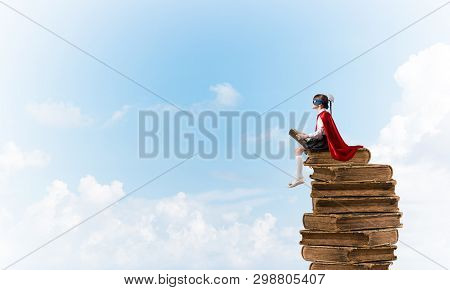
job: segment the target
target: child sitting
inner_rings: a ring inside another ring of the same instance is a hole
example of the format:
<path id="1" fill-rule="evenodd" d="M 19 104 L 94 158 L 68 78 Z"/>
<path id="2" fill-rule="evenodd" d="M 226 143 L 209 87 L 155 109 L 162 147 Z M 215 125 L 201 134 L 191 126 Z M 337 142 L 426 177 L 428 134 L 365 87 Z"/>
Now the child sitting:
<path id="1" fill-rule="evenodd" d="M 304 183 L 304 178 L 302 173 L 303 167 L 302 153 L 306 151 L 329 151 L 332 157 L 337 160 L 346 161 L 352 158 L 358 149 L 364 147 L 360 145 L 354 146 L 348 146 L 344 141 L 340 135 L 330 113 L 327 110 L 335 100 L 332 95 L 318 94 L 313 97 L 313 106 L 312 108 L 317 110 L 317 119 L 315 132 L 311 134 L 299 133 L 297 138 L 301 145 L 295 150 L 297 167 L 296 178 L 287 185 L 291 188 Z"/>

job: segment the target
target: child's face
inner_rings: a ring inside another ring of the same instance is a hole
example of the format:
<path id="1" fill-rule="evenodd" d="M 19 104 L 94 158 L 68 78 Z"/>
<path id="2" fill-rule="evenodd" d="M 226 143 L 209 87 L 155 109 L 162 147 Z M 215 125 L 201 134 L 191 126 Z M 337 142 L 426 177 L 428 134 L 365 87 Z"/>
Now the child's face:
<path id="1" fill-rule="evenodd" d="M 315 105 L 314 102 L 314 98 L 313 100 L 312 109 L 320 109 L 324 106 L 322 104 L 318 105 Z"/>
<path id="2" fill-rule="evenodd" d="M 314 109 L 318 110 L 322 108 L 324 106 L 322 105 L 316 105 L 312 104 L 312 109 Z"/>

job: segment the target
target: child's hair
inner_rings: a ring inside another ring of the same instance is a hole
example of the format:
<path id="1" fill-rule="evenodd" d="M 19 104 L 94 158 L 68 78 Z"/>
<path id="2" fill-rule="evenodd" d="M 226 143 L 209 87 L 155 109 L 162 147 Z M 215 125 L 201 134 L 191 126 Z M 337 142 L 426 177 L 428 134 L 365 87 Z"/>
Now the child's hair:
<path id="1" fill-rule="evenodd" d="M 321 103 L 325 109 L 328 109 L 329 107 L 329 100 L 327 96 L 323 94 L 317 94 L 313 97 L 313 102 L 315 98 L 316 99 L 322 100 L 321 101 Z"/>

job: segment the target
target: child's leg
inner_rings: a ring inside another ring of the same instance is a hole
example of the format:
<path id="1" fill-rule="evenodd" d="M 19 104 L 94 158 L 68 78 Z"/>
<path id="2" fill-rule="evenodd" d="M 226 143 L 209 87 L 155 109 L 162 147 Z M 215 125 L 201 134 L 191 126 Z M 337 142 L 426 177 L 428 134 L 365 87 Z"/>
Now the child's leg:
<path id="1" fill-rule="evenodd" d="M 303 179 L 303 172 L 302 174 L 303 168 L 303 163 L 302 154 L 305 150 L 305 148 L 304 147 L 300 145 L 300 147 L 296 148 L 295 152 L 296 154 L 296 161 L 297 165 L 296 176 L 297 179 Z"/>
<path id="2" fill-rule="evenodd" d="M 303 165 L 302 154 L 305 150 L 306 149 L 302 146 L 296 148 L 295 155 L 296 153 L 296 164 L 297 162 L 296 178 L 292 181 L 290 182 L 288 186 L 291 188 L 304 183 L 304 180 L 302 172 L 303 168 Z"/>

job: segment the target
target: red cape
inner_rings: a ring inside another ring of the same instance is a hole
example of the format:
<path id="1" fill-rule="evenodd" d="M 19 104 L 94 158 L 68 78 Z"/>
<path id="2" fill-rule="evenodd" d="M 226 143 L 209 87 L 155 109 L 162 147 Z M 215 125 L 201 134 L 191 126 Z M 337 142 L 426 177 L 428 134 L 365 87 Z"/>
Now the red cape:
<path id="1" fill-rule="evenodd" d="M 347 161 L 351 159 L 359 148 L 364 148 L 360 145 L 352 146 L 348 146 L 342 138 L 335 124 L 331 115 L 328 111 L 324 111 L 318 114 L 317 118 L 320 116 L 323 123 L 324 127 L 325 134 L 327 138 L 329 150 L 333 158 L 340 161 Z"/>

